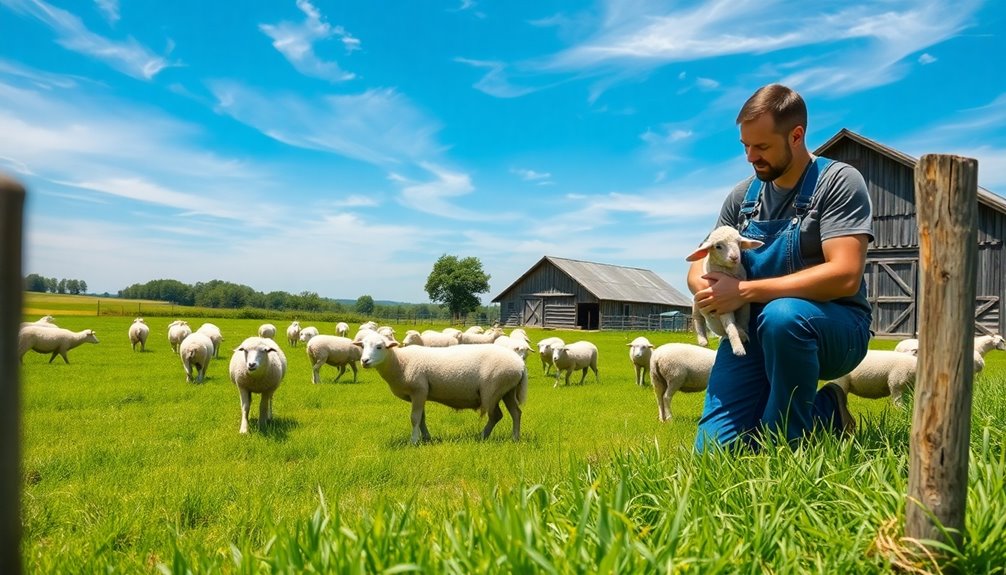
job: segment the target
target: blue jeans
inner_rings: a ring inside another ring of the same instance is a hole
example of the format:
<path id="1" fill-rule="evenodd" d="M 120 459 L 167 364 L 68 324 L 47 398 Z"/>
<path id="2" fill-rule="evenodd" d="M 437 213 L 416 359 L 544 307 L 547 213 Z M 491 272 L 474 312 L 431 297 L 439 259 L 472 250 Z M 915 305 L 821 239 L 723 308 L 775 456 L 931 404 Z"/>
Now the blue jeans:
<path id="1" fill-rule="evenodd" d="M 781 298 L 762 305 L 752 305 L 746 357 L 734 357 L 730 345 L 720 345 L 708 385 L 704 409 L 695 443 L 696 450 L 701 451 L 713 444 L 724 445 L 763 429 L 770 432 L 785 430 L 786 439 L 797 440 L 816 426 L 836 432 L 839 426 L 835 397 L 829 392 L 818 393 L 818 380 L 838 378 L 854 369 L 865 355 L 869 339 L 870 314 L 864 310 L 832 302 L 817 302 L 795 298 Z"/>

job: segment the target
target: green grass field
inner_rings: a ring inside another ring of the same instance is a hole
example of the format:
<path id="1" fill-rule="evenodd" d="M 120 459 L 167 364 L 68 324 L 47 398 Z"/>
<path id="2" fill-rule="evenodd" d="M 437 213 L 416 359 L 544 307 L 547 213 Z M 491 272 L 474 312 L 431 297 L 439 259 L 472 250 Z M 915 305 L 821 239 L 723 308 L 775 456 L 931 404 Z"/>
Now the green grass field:
<path id="1" fill-rule="evenodd" d="M 69 351 L 70 365 L 29 351 L 22 366 L 24 555 L 28 573 L 105 573 L 490 572 L 861 573 L 890 571 L 892 556 L 876 543 L 900 534 L 906 494 L 909 416 L 884 401 L 851 400 L 850 409 L 866 418 L 854 440 L 818 439 L 793 452 L 787 446 L 758 453 L 695 455 L 690 451 L 704 394 L 677 394 L 672 403 L 673 421 L 660 424 L 652 389 L 636 387 L 625 344 L 642 334 L 656 344 L 691 340 L 686 334 L 529 331 L 535 341 L 548 335 L 592 341 L 599 346 L 601 382 L 555 389 L 535 356 L 528 360 L 530 383 L 520 442 L 511 442 L 508 414 L 487 442 L 476 439 L 485 421 L 473 413 L 428 403 L 427 418 L 433 442 L 410 447 L 409 405 L 392 396 L 375 371 L 362 369 L 355 385 L 350 373 L 334 384 L 335 368 L 322 368 L 323 384 L 314 385 L 303 345 L 293 349 L 281 338 L 290 368 L 274 400 L 275 423 L 265 431 L 256 428 L 258 396 L 252 402 L 252 434 L 239 436 L 239 396 L 227 377 L 228 352 L 212 362 L 204 385 L 189 384 L 165 337 L 171 317 L 147 318 L 152 331 L 146 352 L 132 352 L 126 334 L 133 317 L 73 315 L 73 309 L 30 302 L 26 320 L 51 312 L 62 328 L 95 329 L 101 342 Z M 1006 399 L 1006 353 L 992 351 L 976 386 L 967 542 L 956 561 L 968 573 L 1002 573 L 1006 565 Z M 261 320 L 212 319 L 223 331 L 225 351 L 255 332 Z M 322 333 L 333 333 L 335 323 L 317 323 Z"/>

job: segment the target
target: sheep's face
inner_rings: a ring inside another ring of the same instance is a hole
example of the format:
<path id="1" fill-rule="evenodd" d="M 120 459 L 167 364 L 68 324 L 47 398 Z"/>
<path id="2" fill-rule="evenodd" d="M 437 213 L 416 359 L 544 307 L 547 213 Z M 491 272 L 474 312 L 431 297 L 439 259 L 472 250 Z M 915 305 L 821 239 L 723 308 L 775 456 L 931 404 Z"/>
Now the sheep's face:
<path id="1" fill-rule="evenodd" d="M 560 361 L 564 357 L 568 356 L 568 351 L 566 347 L 556 347 L 558 348 L 553 348 L 552 353 L 553 362 Z"/>
<path id="2" fill-rule="evenodd" d="M 276 349 L 264 344 L 240 347 L 236 350 L 244 353 L 246 367 L 249 372 L 254 372 L 264 365 L 269 364 L 269 353 L 274 353 Z"/>
<path id="3" fill-rule="evenodd" d="M 100 342 L 96 336 L 96 333 L 92 330 L 86 330 L 85 340 L 83 341 L 96 344 Z"/>
<path id="4" fill-rule="evenodd" d="M 398 346 L 397 342 L 392 340 L 388 340 L 382 336 L 375 333 L 352 343 L 362 349 L 360 360 L 364 368 L 374 367 L 386 360 L 391 348 Z"/>
<path id="5" fill-rule="evenodd" d="M 994 349 L 1000 350 L 1002 351 L 1006 351 L 1006 340 L 1003 336 L 999 335 L 995 335 L 993 338 L 993 345 Z"/>
<path id="6" fill-rule="evenodd" d="M 639 344 L 634 345 L 630 344 L 630 356 L 633 360 L 637 360 L 642 359 L 648 355 L 651 351 L 653 345 Z"/>

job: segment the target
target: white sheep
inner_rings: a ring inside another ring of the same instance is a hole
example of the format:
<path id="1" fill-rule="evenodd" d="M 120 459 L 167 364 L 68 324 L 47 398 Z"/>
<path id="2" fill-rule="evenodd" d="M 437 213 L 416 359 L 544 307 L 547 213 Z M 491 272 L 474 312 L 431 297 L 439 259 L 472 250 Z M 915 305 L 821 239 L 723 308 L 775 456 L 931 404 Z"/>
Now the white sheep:
<path id="1" fill-rule="evenodd" d="M 288 327 L 286 331 L 287 339 L 291 346 L 296 347 L 298 342 L 301 329 L 299 321 L 293 321 Z"/>
<path id="2" fill-rule="evenodd" d="M 565 346 L 565 342 L 561 339 L 557 337 L 551 337 L 541 340 L 537 345 L 545 376 L 549 374 L 550 369 L 553 365 L 553 348 Z"/>
<path id="3" fill-rule="evenodd" d="M 135 348 L 138 343 L 141 347 L 141 351 L 145 351 L 145 344 L 149 335 L 149 326 L 147 326 L 143 318 L 136 318 L 130 326 L 128 330 L 128 336 L 133 350 L 135 353 Z"/>
<path id="4" fill-rule="evenodd" d="M 186 381 L 192 383 L 195 376 L 197 383 L 202 383 L 205 379 L 207 368 L 213 356 L 214 344 L 210 337 L 204 333 L 196 331 L 188 335 L 180 344 L 178 353 L 181 358 L 182 364 L 186 374 Z"/>
<path id="5" fill-rule="evenodd" d="M 349 326 L 346 322 L 337 322 L 335 330 L 335 335 L 344 337 L 348 336 Z"/>
<path id="6" fill-rule="evenodd" d="M 426 424 L 425 401 L 432 401 L 457 409 L 472 409 L 488 414 L 488 421 L 481 434 L 482 439 L 486 439 L 503 416 L 498 402 L 503 401 L 513 421 L 513 440 L 520 440 L 521 404 L 525 402 L 528 384 L 527 372 L 523 361 L 510 351 L 498 346 L 454 346 L 443 348 L 431 348 L 423 346 L 400 347 L 397 342 L 389 341 L 377 334 L 368 334 L 362 341 L 353 343 L 362 348 L 361 362 L 365 368 L 375 368 L 394 395 L 411 403 L 412 444 L 431 439 Z"/>
<path id="7" fill-rule="evenodd" d="M 481 326 L 477 325 L 473 325 L 468 328 L 462 333 L 475 334 L 482 334 L 486 331 Z"/>
<path id="8" fill-rule="evenodd" d="M 1006 351 L 1006 340 L 1000 335 L 989 335 L 975 336 L 974 341 L 975 361 L 974 370 L 975 374 L 979 373 L 984 369 L 985 365 L 984 356 L 993 349 Z M 900 341 L 895 347 L 894 351 L 918 356 L 919 340 L 915 338 L 911 338 Z"/>
<path id="9" fill-rule="evenodd" d="M 463 332 L 457 337 L 460 344 L 490 344 L 503 335 L 503 329 L 495 327 L 482 333 L 475 333 Z"/>
<path id="10" fill-rule="evenodd" d="M 219 327 L 211 323 L 203 323 L 195 332 L 201 333 L 209 337 L 213 344 L 213 357 L 219 357 L 219 351 L 221 344 L 223 341 L 223 336 Z"/>
<path id="11" fill-rule="evenodd" d="M 629 348 L 629 357 L 635 369 L 635 379 L 638 386 L 645 386 L 646 376 L 650 366 L 650 359 L 654 345 L 645 337 L 640 336 L 634 339 L 631 343 L 627 344 Z"/>
<path id="12" fill-rule="evenodd" d="M 400 343 L 400 345 L 404 347 L 410 345 L 425 345 L 419 331 L 413 330 L 408 330 Z"/>
<path id="13" fill-rule="evenodd" d="M 448 327 L 443 329 L 441 333 L 448 335 L 458 340 L 458 336 L 462 333 L 461 330 L 452 327 Z"/>
<path id="14" fill-rule="evenodd" d="M 186 320 L 177 320 L 170 323 L 168 327 L 168 340 L 174 353 L 178 353 L 178 348 L 181 343 L 192 331 Z"/>
<path id="15" fill-rule="evenodd" d="M 832 381 L 841 387 L 846 392 L 862 397 L 872 399 L 891 396 L 894 405 L 902 406 L 902 396 L 904 391 L 914 386 L 917 373 L 917 357 L 907 353 L 883 350 L 868 350 L 863 360 L 851 372 Z"/>
<path id="16" fill-rule="evenodd" d="M 320 383 L 320 368 L 326 364 L 340 369 L 335 379 L 336 383 L 345 372 L 347 364 L 351 367 L 353 374 L 353 383 L 357 382 L 357 369 L 356 362 L 360 360 L 362 351 L 360 347 L 353 345 L 353 340 L 344 337 L 322 334 L 311 338 L 307 345 L 307 355 L 312 366 L 313 372 L 312 382 L 316 384 Z"/>
<path id="17" fill-rule="evenodd" d="M 361 324 L 359 327 L 358 331 L 367 330 L 376 331 L 378 328 L 378 324 L 373 321 L 368 321 Z"/>
<path id="18" fill-rule="evenodd" d="M 420 335 L 422 343 L 420 344 L 429 347 L 446 347 L 458 345 L 459 341 L 456 336 L 447 334 L 433 330 L 425 330 Z"/>
<path id="19" fill-rule="evenodd" d="M 658 417 L 661 422 L 671 419 L 670 401 L 676 392 L 700 392 L 707 388 L 709 376 L 715 361 L 716 351 L 695 345 L 679 343 L 668 343 L 653 349 L 650 358 L 650 379 L 658 406 Z"/>
<path id="20" fill-rule="evenodd" d="M 396 335 L 395 331 L 392 327 L 388 326 L 380 326 L 376 331 L 388 339 L 395 340 L 395 335 Z"/>
<path id="21" fill-rule="evenodd" d="M 301 342 L 307 343 L 315 336 L 319 334 L 318 328 L 314 326 L 308 326 L 310 327 L 303 328 L 299 334 L 299 338 Z"/>
<path id="22" fill-rule="evenodd" d="M 705 274 L 712 272 L 722 272 L 742 280 L 746 280 L 746 271 L 742 263 L 741 251 L 745 249 L 753 249 L 764 245 L 761 241 L 742 237 L 737 230 L 729 226 L 720 226 L 712 231 L 707 238 L 686 260 L 692 262 L 703 259 L 703 270 Z M 748 339 L 746 331 L 750 314 L 750 307 L 747 303 L 736 311 L 717 314 L 706 314 L 701 311 L 696 301 L 693 305 L 693 315 L 698 343 L 705 347 L 708 343 L 706 332 L 707 325 L 716 335 L 725 336 L 729 339 L 734 355 L 739 356 L 747 355 L 743 343 Z"/>
<path id="23" fill-rule="evenodd" d="M 258 329 L 258 336 L 264 338 L 275 339 L 277 328 L 272 323 L 266 323 L 261 325 Z"/>
<path id="24" fill-rule="evenodd" d="M 514 351 L 522 360 L 526 360 L 527 356 L 530 355 L 530 348 L 527 341 L 519 337 L 515 339 L 511 336 L 503 335 L 496 339 L 493 343 L 494 345 L 498 345 Z"/>
<path id="25" fill-rule="evenodd" d="M 240 395 L 242 418 L 239 432 L 243 434 L 248 432 L 248 421 L 251 403 L 251 393 L 257 393 L 261 395 L 259 415 L 259 427 L 260 429 L 272 419 L 272 396 L 281 383 L 286 372 L 287 362 L 285 354 L 271 338 L 249 337 L 233 352 L 229 367 L 230 380 L 237 386 Z"/>
<path id="26" fill-rule="evenodd" d="M 509 335 L 510 338 L 515 339 L 521 339 L 526 342 L 530 344 L 531 339 L 523 328 L 514 328 Z"/>
<path id="27" fill-rule="evenodd" d="M 53 361 L 57 355 L 63 358 L 65 363 L 69 363 L 67 356 L 68 351 L 84 343 L 99 343 L 94 331 L 89 329 L 77 332 L 66 329 L 40 326 L 28 326 L 20 329 L 18 335 L 18 352 L 19 362 L 23 362 L 24 355 L 30 350 L 43 354 L 51 353 L 49 364 Z"/>
<path id="28" fill-rule="evenodd" d="M 556 368 L 556 380 L 554 386 L 558 386 L 561 373 L 565 371 L 565 383 L 568 387 L 571 373 L 577 370 L 582 370 L 582 375 L 578 386 L 584 383 L 588 369 L 593 370 L 595 377 L 595 382 L 599 382 L 599 376 L 597 367 L 598 351 L 596 346 L 592 342 L 582 340 L 559 347 L 553 347 L 553 364 Z"/>
<path id="29" fill-rule="evenodd" d="M 29 326 L 54 327 L 58 327 L 56 324 L 52 315 L 44 315 L 39 319 L 33 322 L 22 322 L 19 327 L 22 328 Z"/>

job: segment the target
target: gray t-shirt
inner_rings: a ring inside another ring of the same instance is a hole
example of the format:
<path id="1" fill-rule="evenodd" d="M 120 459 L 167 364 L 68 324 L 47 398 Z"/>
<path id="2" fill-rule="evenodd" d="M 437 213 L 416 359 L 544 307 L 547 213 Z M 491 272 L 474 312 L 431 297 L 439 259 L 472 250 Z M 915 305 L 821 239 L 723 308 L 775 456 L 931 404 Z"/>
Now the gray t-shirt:
<path id="1" fill-rule="evenodd" d="M 835 161 L 819 175 L 817 188 L 810 206 L 801 223 L 800 238 L 801 255 L 806 267 L 823 263 L 822 241 L 836 237 L 863 234 L 868 235 L 871 242 L 874 238 L 872 231 L 872 208 L 865 180 L 858 170 L 847 164 Z M 754 219 L 760 221 L 789 219 L 795 216 L 793 204 L 798 190 L 779 188 L 767 182 L 759 210 Z M 751 176 L 737 185 L 724 201 L 717 224 L 737 227 L 741 219 L 740 210 L 747 188 L 755 176 Z"/>

